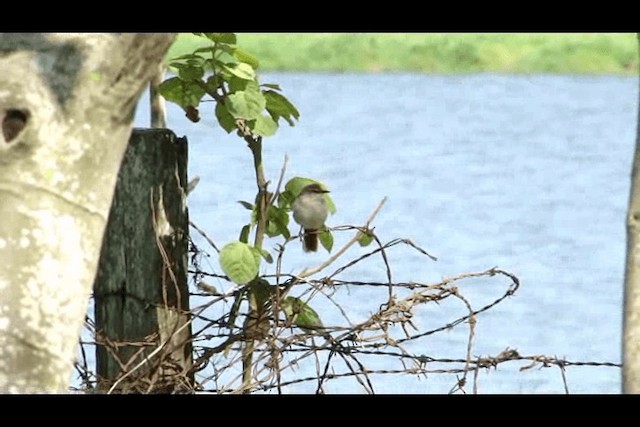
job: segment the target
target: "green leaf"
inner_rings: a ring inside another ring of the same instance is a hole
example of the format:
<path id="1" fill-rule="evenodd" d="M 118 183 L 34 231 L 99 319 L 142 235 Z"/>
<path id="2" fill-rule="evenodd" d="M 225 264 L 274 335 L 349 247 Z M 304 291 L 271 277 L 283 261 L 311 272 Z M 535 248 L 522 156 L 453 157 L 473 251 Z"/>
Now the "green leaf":
<path id="1" fill-rule="evenodd" d="M 318 313 L 306 303 L 300 299 L 292 296 L 287 296 L 282 302 L 282 308 L 290 322 L 307 332 L 311 332 L 323 329 L 325 329 Z"/>
<path id="2" fill-rule="evenodd" d="M 230 44 L 237 44 L 237 38 L 235 33 L 203 33 L 205 37 L 214 42 Z"/>
<path id="3" fill-rule="evenodd" d="M 280 222 L 277 222 L 276 225 L 278 228 L 278 230 L 283 236 L 288 241 L 291 237 L 289 229 L 287 225 Z M 288 225 L 288 214 L 287 216 L 287 223 Z"/>
<path id="4" fill-rule="evenodd" d="M 219 124 L 227 133 L 231 133 L 236 127 L 236 123 L 234 118 L 229 112 L 226 107 L 223 103 L 217 102 L 215 109 L 215 114 Z"/>
<path id="5" fill-rule="evenodd" d="M 194 106 L 198 106 L 205 93 L 204 89 L 200 87 L 197 83 L 183 80 L 177 77 L 173 77 L 161 83 L 158 88 L 161 95 L 171 102 L 173 102 L 183 107 Z"/>
<path id="6" fill-rule="evenodd" d="M 329 252 L 331 252 L 333 245 L 334 242 L 332 234 L 329 230 L 325 230 L 320 233 L 319 232 L 318 238 L 323 247 Z"/>
<path id="7" fill-rule="evenodd" d="M 257 89 L 257 85 L 248 84 L 245 90 L 233 93 L 228 96 L 225 105 L 229 113 L 235 118 L 241 118 L 247 120 L 253 120 L 260 116 L 262 111 L 265 107 L 266 103 L 265 99 L 261 92 Z"/>
<path id="8" fill-rule="evenodd" d="M 361 237 L 359 238 L 358 242 L 360 246 L 365 247 L 369 245 L 373 240 L 373 236 L 370 231 L 365 232 L 367 233 L 362 233 Z"/>
<path id="9" fill-rule="evenodd" d="M 266 250 L 262 248 L 260 248 L 259 250 L 261 255 L 263 259 L 264 258 L 267 263 L 272 264 L 273 262 L 273 258 L 270 253 Z"/>
<path id="10" fill-rule="evenodd" d="M 281 192 L 278 197 L 278 206 L 283 209 L 290 210 L 291 205 L 295 199 L 295 197 L 291 191 L 287 190 L 284 190 L 286 191 Z"/>
<path id="11" fill-rule="evenodd" d="M 270 205 L 268 213 L 268 223 L 266 232 L 269 237 L 273 237 L 281 234 L 288 240 L 290 237 L 290 233 L 288 227 L 289 220 L 289 216 L 288 211 L 279 207 L 271 206 Z"/>
<path id="12" fill-rule="evenodd" d="M 250 232 L 251 228 L 250 224 L 248 224 L 242 227 L 239 238 L 239 241 L 243 243 L 248 243 L 249 237 Z"/>
<path id="13" fill-rule="evenodd" d="M 328 210 L 330 214 L 335 214 L 336 211 L 337 213 L 337 209 L 335 205 L 335 204 L 332 199 L 327 192 L 326 194 L 325 192 L 324 197 L 327 204 Z"/>
<path id="14" fill-rule="evenodd" d="M 204 66 L 208 67 L 208 68 L 220 75 L 224 78 L 228 78 L 229 74 L 227 70 L 227 67 L 225 62 L 217 58 L 210 58 L 212 59 L 207 59 Z"/>
<path id="15" fill-rule="evenodd" d="M 257 58 L 246 51 L 240 48 L 236 47 L 236 48 L 233 54 L 237 59 L 243 63 L 249 64 L 253 69 L 257 69 L 259 66 L 259 62 Z"/>
<path id="16" fill-rule="evenodd" d="M 246 284 L 258 275 L 260 263 L 260 252 L 253 247 L 243 242 L 237 241 L 225 245 L 221 250 L 219 256 L 219 262 L 223 271 L 229 278 L 233 282 L 239 284 Z"/>
<path id="17" fill-rule="evenodd" d="M 266 102 L 266 108 L 273 119 L 277 122 L 280 117 L 284 118 L 288 122 L 290 126 L 294 126 L 295 124 L 291 117 L 295 119 L 299 119 L 300 113 L 292 103 L 284 96 L 272 90 L 268 90 L 263 92 Z"/>
<path id="18" fill-rule="evenodd" d="M 289 191 L 292 195 L 294 199 L 299 195 L 303 188 L 310 184 L 314 183 L 318 183 L 322 188 L 327 189 L 326 185 L 320 181 L 314 179 L 303 177 L 296 176 L 290 179 L 285 185 L 285 191 Z"/>
<path id="19" fill-rule="evenodd" d="M 212 54 L 215 52 L 215 48 L 213 45 L 209 45 L 209 46 L 202 47 L 197 49 L 193 51 L 193 54 L 198 53 L 208 53 Z M 206 58 L 202 57 L 200 57 L 204 60 Z"/>
<path id="20" fill-rule="evenodd" d="M 249 80 L 253 81 L 256 77 L 254 69 L 248 64 L 243 62 L 235 64 L 227 64 L 226 69 L 232 74 L 237 77 L 245 80 Z"/>
<path id="21" fill-rule="evenodd" d="M 265 87 L 281 91 L 281 89 L 279 85 L 278 84 L 264 83 L 266 84 L 261 84 L 262 87 Z"/>
<path id="22" fill-rule="evenodd" d="M 285 185 L 285 191 L 289 191 L 294 199 L 299 195 L 303 188 L 310 184 L 315 183 L 319 183 L 324 189 L 327 186 L 316 180 L 310 178 L 302 177 L 292 177 Z"/>
<path id="23" fill-rule="evenodd" d="M 186 60 L 186 65 L 191 67 L 202 68 L 203 64 L 207 61 L 202 57 L 198 55 L 194 55 L 193 58 L 190 58 Z"/>
<path id="24" fill-rule="evenodd" d="M 270 237 L 274 237 L 279 235 L 282 234 L 277 224 L 276 223 L 268 222 L 266 228 L 265 233 Z"/>
<path id="25" fill-rule="evenodd" d="M 223 80 L 220 75 L 214 74 L 212 75 L 211 75 L 206 79 L 205 84 L 206 88 L 211 92 L 217 92 L 223 83 Z"/>
<path id="26" fill-rule="evenodd" d="M 277 123 L 271 118 L 264 115 L 259 115 L 254 122 L 249 125 L 254 134 L 265 137 L 271 136 L 275 134 L 278 128 Z"/>
<path id="27" fill-rule="evenodd" d="M 288 227 L 284 227 L 281 223 L 275 223 L 270 222 L 267 226 L 266 233 L 269 237 L 274 237 L 279 235 L 283 235 L 286 240 L 290 239 L 291 236 Z"/>
<path id="28" fill-rule="evenodd" d="M 266 280 L 261 278 L 249 284 L 250 291 L 254 293 L 258 306 L 261 307 L 265 305 L 270 299 L 271 295 L 275 293 L 276 286 L 271 284 Z"/>
<path id="29" fill-rule="evenodd" d="M 181 65 L 181 61 L 186 61 L 196 59 L 202 61 L 206 59 L 200 55 L 195 54 L 197 53 L 204 50 L 210 50 L 210 48 L 200 48 L 191 53 L 186 54 L 171 58 L 170 62 L 170 66 L 178 67 Z"/>
<path id="30" fill-rule="evenodd" d="M 239 312 L 240 307 L 242 300 L 246 294 L 247 288 L 245 287 L 238 290 L 235 295 L 234 301 L 230 310 L 228 324 L 229 329 L 234 329 L 235 325 L 235 321 Z"/>
<path id="31" fill-rule="evenodd" d="M 178 71 L 178 76 L 183 80 L 200 80 L 204 75 L 204 68 L 189 65 L 188 66 L 180 67 Z"/>
<path id="32" fill-rule="evenodd" d="M 231 76 L 228 81 L 229 92 L 232 93 L 243 91 L 247 88 L 247 86 L 250 82 L 250 80 L 242 79 L 239 78 L 234 76 Z"/>
<path id="33" fill-rule="evenodd" d="M 222 61 L 228 65 L 234 64 L 238 63 L 237 59 L 232 55 L 236 48 L 234 44 L 229 44 L 221 43 L 216 45 L 216 56 Z"/>
<path id="34" fill-rule="evenodd" d="M 239 203 L 248 210 L 252 210 L 251 211 L 254 209 L 254 205 L 248 202 L 244 201 L 238 201 L 238 203 Z"/>

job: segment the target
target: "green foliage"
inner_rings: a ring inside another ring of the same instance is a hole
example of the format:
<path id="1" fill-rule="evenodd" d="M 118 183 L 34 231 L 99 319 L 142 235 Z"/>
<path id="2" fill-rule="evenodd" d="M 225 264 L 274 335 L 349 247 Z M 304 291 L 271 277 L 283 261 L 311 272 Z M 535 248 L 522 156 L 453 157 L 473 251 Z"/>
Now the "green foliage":
<path id="1" fill-rule="evenodd" d="M 318 238 L 323 247 L 329 252 L 331 252 L 333 245 L 334 242 L 332 233 L 328 230 L 323 230 L 318 236 Z"/>
<path id="2" fill-rule="evenodd" d="M 285 96 L 277 92 L 281 89 L 277 85 L 269 84 L 261 86 L 255 71 L 259 65 L 258 60 L 248 52 L 236 46 L 237 38 L 235 34 L 227 33 L 192 33 L 202 42 L 192 52 L 184 54 L 170 60 L 169 69 L 175 72 L 176 76 L 165 81 L 159 87 L 159 91 L 166 99 L 179 105 L 187 112 L 189 118 L 199 117 L 199 107 L 207 95 L 216 103 L 214 114 L 221 127 L 228 133 L 237 130 L 242 137 L 248 132 L 255 136 L 266 137 L 274 135 L 278 128 L 278 122 L 282 118 L 292 127 L 301 114 Z"/>
<path id="3" fill-rule="evenodd" d="M 287 98 L 272 90 L 267 90 L 263 92 L 265 98 L 268 111 L 274 121 L 277 122 L 281 116 L 292 126 L 294 125 L 293 119 L 299 119 L 299 112 Z"/>
<path id="4" fill-rule="evenodd" d="M 273 135 L 277 130 L 278 126 L 276 122 L 271 118 L 263 115 L 259 115 L 255 120 L 248 122 L 253 131 L 254 134 L 265 137 Z"/>
<path id="5" fill-rule="evenodd" d="M 240 234 L 239 239 L 240 242 L 244 243 L 248 243 L 249 236 L 250 234 L 251 228 L 250 224 L 248 224 L 242 227 Z"/>
<path id="6" fill-rule="evenodd" d="M 239 289 L 236 294 L 231 308 L 229 314 L 229 318 L 228 323 L 230 327 L 234 327 L 236 318 L 237 318 L 240 308 L 241 304 L 243 300 L 246 295 L 247 289 L 249 287 L 244 287 Z"/>
<path id="7" fill-rule="evenodd" d="M 292 127 L 300 116 L 299 110 L 281 93 L 280 85 L 271 83 L 260 84 L 256 72 L 259 62 L 255 56 L 237 46 L 237 38 L 235 34 L 227 33 L 194 33 L 190 35 L 199 41 L 190 52 L 185 52 L 170 60 L 169 67 L 177 75 L 168 79 L 160 85 L 160 92 L 166 99 L 179 105 L 187 112 L 187 116 L 193 120 L 200 117 L 199 106 L 209 96 L 215 103 L 214 114 L 221 127 L 228 133 L 235 131 L 250 144 L 250 148 L 256 149 L 255 142 L 260 138 L 274 135 L 277 131 L 280 119 L 284 120 Z M 290 232 L 288 228 L 290 204 L 285 206 L 268 206 L 265 233 L 269 237 L 283 236 L 286 240 L 290 238 Z M 251 230 L 258 220 L 260 203 L 256 200 L 255 204 L 243 201 L 238 202 L 245 208 L 252 211 L 251 223 L 244 226 L 239 235 L 239 243 L 248 244 Z M 331 210 L 335 213 L 335 204 L 327 197 Z M 270 255 L 262 253 L 266 260 L 272 259 Z"/>
<path id="8" fill-rule="evenodd" d="M 222 103 L 218 103 L 215 108 L 215 115 L 220 125 L 227 133 L 231 133 L 236 127 L 236 123 L 234 118 L 229 112 L 226 106 Z"/>
<path id="9" fill-rule="evenodd" d="M 242 206 L 251 211 L 253 211 L 254 207 L 254 205 L 248 202 L 244 201 L 238 201 Z"/>
<path id="10" fill-rule="evenodd" d="M 159 87 L 160 94 L 169 101 L 184 107 L 198 105 L 200 101 L 205 94 L 205 90 L 197 84 L 191 81 L 187 81 L 178 77 L 173 77 L 163 82 Z"/>
<path id="11" fill-rule="evenodd" d="M 373 237 L 372 233 L 368 232 L 362 234 L 358 241 L 359 245 L 363 247 L 368 246 L 373 241 Z"/>
<path id="12" fill-rule="evenodd" d="M 265 260 L 266 261 L 270 264 L 273 263 L 273 259 L 270 253 L 266 250 L 262 248 L 255 248 Z"/>
<path id="13" fill-rule="evenodd" d="M 201 33 L 210 40 L 217 43 L 236 44 L 236 35 L 232 33 Z M 200 35 L 200 33 L 192 33 L 196 35 Z"/>
<path id="14" fill-rule="evenodd" d="M 169 68 L 177 74 L 163 82 L 159 88 L 161 94 L 168 100 L 181 106 L 192 121 L 197 122 L 200 118 L 199 106 L 202 102 L 213 100 L 215 104 L 214 114 L 222 129 L 229 133 L 234 132 L 246 142 L 252 154 L 258 189 L 254 202 L 238 201 L 240 205 L 251 212 L 249 223 L 241 228 L 237 241 L 226 244 L 219 252 L 220 267 L 231 281 L 241 286 L 235 293 L 234 300 L 228 318 L 228 326 L 233 328 L 244 300 L 250 307 L 243 327 L 247 336 L 259 337 L 263 326 L 269 322 L 269 316 L 262 316 L 270 307 L 276 287 L 258 275 L 262 257 L 268 263 L 273 263 L 273 256 L 263 246 L 264 236 L 273 238 L 281 236 L 288 242 L 291 237 L 289 229 L 291 203 L 306 184 L 319 181 L 308 178 L 296 177 L 288 181 L 276 200 L 270 193 L 262 164 L 262 138 L 275 135 L 281 118 L 292 127 L 300 116 L 299 110 L 281 93 L 279 85 L 271 83 L 260 84 L 256 73 L 259 63 L 255 57 L 236 45 L 237 39 L 236 34 L 224 33 L 193 33 L 202 42 L 190 52 L 182 54 L 170 61 Z M 320 317 L 308 304 L 296 298 L 286 296 L 284 290 L 281 296 L 283 309 L 292 323 L 308 331 L 323 327 Z M 329 252 L 333 246 L 333 236 L 329 230 L 325 230 L 318 236 L 322 244 Z M 330 212 L 334 213 L 337 208 L 327 193 L 325 197 Z M 252 231 L 255 232 L 253 246 L 249 243 Z"/>
<path id="15" fill-rule="evenodd" d="M 249 286 L 256 296 L 258 306 L 265 306 L 269 301 L 271 297 L 275 292 L 276 286 L 270 284 L 267 280 L 263 279 L 259 279 L 250 284 Z"/>
<path id="16" fill-rule="evenodd" d="M 288 240 L 290 237 L 290 233 L 288 228 L 289 220 L 289 214 L 287 210 L 274 206 L 270 206 L 268 212 L 268 222 L 266 230 L 266 234 L 270 237 L 274 237 L 282 234 L 284 238 Z"/>
<path id="17" fill-rule="evenodd" d="M 229 95 L 225 104 L 229 113 L 236 119 L 241 119 L 252 120 L 257 118 L 266 105 L 266 101 L 257 88 L 252 85 L 243 90 L 235 92 Z"/>
<path id="18" fill-rule="evenodd" d="M 257 69 L 259 66 L 259 62 L 256 57 L 255 57 L 249 53 L 237 47 L 236 48 L 235 52 L 234 50 L 234 55 L 237 59 L 243 63 L 249 64 L 253 69 Z"/>
<path id="19" fill-rule="evenodd" d="M 317 312 L 306 303 L 300 299 L 292 296 L 287 296 L 282 303 L 282 307 L 290 323 L 299 327 L 307 332 L 313 332 L 324 328 L 323 324 L 320 317 Z"/>
<path id="20" fill-rule="evenodd" d="M 609 73 L 638 75 L 637 39 L 633 33 L 517 33 L 513 34 L 497 33 L 486 34 L 460 33 L 439 34 L 435 33 L 379 33 L 314 33 L 292 34 L 244 33 L 237 36 L 238 41 L 245 48 L 260 58 L 261 70 L 312 71 L 406 71 L 430 73 L 504 72 L 509 73 Z M 178 55 L 203 45 L 201 38 L 188 34 L 180 34 L 170 51 L 171 55 Z"/>
<path id="21" fill-rule="evenodd" d="M 261 251 L 245 243 L 239 241 L 237 242 L 232 242 L 226 245 L 220 250 L 219 261 L 221 267 L 223 271 L 229 278 L 233 282 L 241 285 L 246 284 L 256 277 L 259 271 L 260 263 Z"/>

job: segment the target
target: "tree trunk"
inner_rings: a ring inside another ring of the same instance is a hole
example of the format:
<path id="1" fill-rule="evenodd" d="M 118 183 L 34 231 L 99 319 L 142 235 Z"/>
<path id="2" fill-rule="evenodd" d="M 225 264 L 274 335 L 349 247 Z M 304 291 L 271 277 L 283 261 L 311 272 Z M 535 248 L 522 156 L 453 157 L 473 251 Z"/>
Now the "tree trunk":
<path id="1" fill-rule="evenodd" d="M 188 213 L 186 201 L 187 173 L 187 142 L 185 138 L 177 138 L 172 131 L 164 129 L 136 129 L 133 133 L 121 167 L 102 250 L 99 268 L 94 287 L 97 340 L 96 356 L 99 390 L 107 391 L 122 374 L 128 376 L 116 386 L 117 391 L 136 392 L 182 392 L 192 390 L 192 377 L 189 373 L 192 361 L 187 279 L 188 251 Z"/>
<path id="2" fill-rule="evenodd" d="M 623 366 L 622 375 L 623 393 L 640 393 L 640 97 L 638 107 L 638 117 L 636 143 L 632 171 L 632 178 L 627 221 L 627 250 L 624 297 L 623 344 Z M 638 33 L 638 43 L 640 55 L 640 33 Z"/>
<path id="3" fill-rule="evenodd" d="M 80 333 L 97 268 L 102 240 L 121 160 L 129 139 L 134 111 L 140 94 L 164 57 L 175 36 L 168 34 L 5 34 L 0 36 L 0 119 L 3 128 L 0 143 L 0 323 L 0 392 L 45 392 L 64 391 L 68 387 Z"/>
<path id="4" fill-rule="evenodd" d="M 167 104 L 164 98 L 158 89 L 163 81 L 166 70 L 165 64 L 158 64 L 158 69 L 149 82 L 149 110 L 151 113 L 151 128 L 167 128 Z"/>
<path id="5" fill-rule="evenodd" d="M 166 113 L 166 102 L 159 91 L 159 86 L 164 80 L 166 69 L 164 63 L 160 63 L 156 72 L 150 81 L 149 89 L 150 107 L 150 128 L 167 128 Z"/>

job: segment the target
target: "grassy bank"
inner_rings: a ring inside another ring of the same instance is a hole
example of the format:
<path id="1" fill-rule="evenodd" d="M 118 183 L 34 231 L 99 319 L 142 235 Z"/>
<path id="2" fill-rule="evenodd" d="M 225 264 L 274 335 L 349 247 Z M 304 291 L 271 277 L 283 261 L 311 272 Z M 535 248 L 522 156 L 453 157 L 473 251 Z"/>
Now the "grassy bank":
<path id="1" fill-rule="evenodd" d="M 447 34 L 357 33 L 351 34 L 337 33 L 267 34 L 238 33 L 238 44 L 259 58 L 261 71 L 409 71 L 431 73 L 499 72 L 507 73 L 638 74 L 638 42 L 635 34 L 592 33 L 586 34 L 473 34 L 461 33 Z M 185 53 L 202 45 L 201 39 L 190 34 L 181 34 L 169 51 L 170 56 Z"/>

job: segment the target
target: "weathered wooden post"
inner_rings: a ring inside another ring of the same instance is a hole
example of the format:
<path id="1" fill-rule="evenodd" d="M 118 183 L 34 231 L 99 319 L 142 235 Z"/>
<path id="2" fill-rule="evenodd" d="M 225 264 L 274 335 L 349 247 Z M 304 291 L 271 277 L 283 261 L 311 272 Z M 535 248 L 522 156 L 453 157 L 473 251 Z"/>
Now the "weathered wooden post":
<path id="1" fill-rule="evenodd" d="M 186 201 L 187 175 L 187 141 L 167 129 L 134 129 L 120 171 L 102 249 L 99 268 L 94 286 L 97 351 L 96 356 L 99 391 L 138 392 L 187 392 L 192 389 L 193 378 L 190 370 L 192 363 L 187 277 L 188 249 L 188 213 Z"/>

